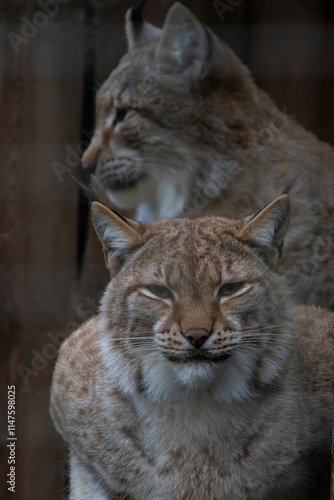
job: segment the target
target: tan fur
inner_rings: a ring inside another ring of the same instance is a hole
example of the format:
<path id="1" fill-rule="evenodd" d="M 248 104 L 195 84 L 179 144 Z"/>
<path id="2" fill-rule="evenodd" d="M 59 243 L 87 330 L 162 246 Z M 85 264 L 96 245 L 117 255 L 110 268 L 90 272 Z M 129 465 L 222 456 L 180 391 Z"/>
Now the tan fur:
<path id="1" fill-rule="evenodd" d="M 137 207 L 136 218 L 144 222 L 169 217 L 197 217 L 208 215 L 238 216 L 245 213 L 253 213 L 278 195 L 293 176 L 305 168 L 294 188 L 291 230 L 286 240 L 286 257 L 282 266 L 297 299 L 303 303 L 334 307 L 333 279 L 334 273 L 333 255 L 334 245 L 334 158 L 333 149 L 319 140 L 277 109 L 273 102 L 254 83 L 247 70 L 232 51 L 209 30 L 199 23 L 185 7 L 174 4 L 161 31 L 146 23 L 143 28 L 134 30 L 129 17 L 127 23 L 130 49 L 99 91 L 97 99 L 97 126 L 93 141 L 83 157 L 83 165 L 96 165 L 95 181 L 103 185 L 112 201 L 122 208 Z M 116 118 L 117 109 L 128 109 L 127 115 L 121 121 Z"/>
<path id="2" fill-rule="evenodd" d="M 133 499 L 138 500 L 307 500 L 310 485 L 318 483 L 322 467 L 325 481 L 330 482 L 325 472 L 330 460 L 331 417 L 334 341 L 334 314 L 315 307 L 294 307 L 285 280 L 275 270 L 289 216 L 288 198 L 285 194 L 276 200 L 251 220 L 231 220 L 214 217 L 194 219 L 173 219 L 147 224 L 124 220 L 98 203 L 93 203 L 93 222 L 103 245 L 112 278 L 104 294 L 99 315 L 82 325 L 62 346 L 54 375 L 51 396 L 51 413 L 56 426 L 71 449 L 71 500 Z M 185 337 L 194 329 L 207 330 L 208 337 L 198 349 Z M 173 294 L 173 298 L 162 298 L 152 291 L 152 285 L 166 286 Z M 222 292 L 231 283 L 242 283 L 231 296 Z"/>

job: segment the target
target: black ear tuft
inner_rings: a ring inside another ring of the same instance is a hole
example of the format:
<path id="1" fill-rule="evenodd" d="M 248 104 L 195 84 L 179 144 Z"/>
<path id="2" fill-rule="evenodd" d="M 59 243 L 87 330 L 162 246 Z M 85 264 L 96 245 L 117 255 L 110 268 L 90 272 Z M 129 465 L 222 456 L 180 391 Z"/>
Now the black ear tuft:
<path id="1" fill-rule="evenodd" d="M 142 10 L 147 0 L 137 0 L 131 10 L 130 20 L 135 24 L 141 24 L 143 21 L 142 14 Z"/>
<path id="2" fill-rule="evenodd" d="M 155 41 L 159 41 L 161 34 L 161 29 L 158 28 L 144 21 L 142 15 L 142 10 L 147 0 L 137 0 L 132 8 L 128 9 L 125 17 L 126 21 L 126 31 L 128 46 L 129 51 L 133 50 L 148 44 Z"/>
<path id="3" fill-rule="evenodd" d="M 81 189 L 83 193 L 90 203 L 96 201 L 104 205 L 106 205 L 104 202 L 100 201 L 96 193 L 91 186 L 81 179 L 72 174 L 71 173 L 71 178 L 78 184 Z"/>
<path id="4" fill-rule="evenodd" d="M 281 194 L 281 195 L 288 194 L 289 194 L 297 179 L 304 171 L 305 169 L 305 167 L 299 171 L 295 176 L 293 176 L 286 186 L 284 188 Z"/>

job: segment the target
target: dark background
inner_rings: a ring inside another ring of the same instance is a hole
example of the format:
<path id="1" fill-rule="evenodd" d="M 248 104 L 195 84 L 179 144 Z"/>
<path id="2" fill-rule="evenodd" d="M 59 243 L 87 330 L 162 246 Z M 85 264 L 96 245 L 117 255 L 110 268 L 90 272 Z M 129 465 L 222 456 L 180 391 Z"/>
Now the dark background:
<path id="1" fill-rule="evenodd" d="M 93 127 L 94 93 L 126 50 L 124 31 L 124 14 L 133 1 L 123 0 L 61 0 L 58 13 L 45 19 L 39 12 L 44 12 L 37 0 L 0 0 L 0 90 L 1 102 L 0 149 L 1 153 L 0 182 L 0 278 L 1 338 L 0 358 L 1 444 L 0 498 L 17 498 L 24 500 L 59 500 L 64 492 L 64 446 L 47 415 L 50 385 L 58 341 L 95 311 L 99 293 L 107 282 L 101 250 L 87 216 L 87 205 L 68 174 L 78 169 L 79 157 L 74 151 L 83 149 Z M 334 144 L 334 1 L 313 0 L 249 0 L 220 2 L 234 6 L 221 20 L 211 0 L 189 0 L 184 2 L 200 20 L 207 24 L 230 45 L 250 68 L 257 83 L 268 92 L 278 106 L 324 140 Z M 16 385 L 16 495 L 7 491 L 8 458 L 6 413 L 7 385 Z M 161 26 L 172 0 L 149 0 L 144 10 L 146 20 Z M 41 26 L 34 29 L 22 32 L 28 21 Z M 17 36 L 25 37 L 19 42 Z"/>

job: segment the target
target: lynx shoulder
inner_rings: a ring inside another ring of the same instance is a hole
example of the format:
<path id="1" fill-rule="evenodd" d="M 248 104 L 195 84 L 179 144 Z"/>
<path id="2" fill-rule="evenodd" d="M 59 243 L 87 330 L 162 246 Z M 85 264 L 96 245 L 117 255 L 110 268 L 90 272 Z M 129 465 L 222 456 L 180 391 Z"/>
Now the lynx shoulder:
<path id="1" fill-rule="evenodd" d="M 318 487 L 322 475 L 329 485 L 334 339 L 334 315 L 326 310 L 313 307 L 294 307 L 285 279 L 276 272 L 289 220 L 289 196 L 282 195 L 254 216 L 236 220 L 213 217 L 194 219 L 172 219 L 149 223 L 142 223 L 125 219 L 98 202 L 92 204 L 93 222 L 102 244 L 111 279 L 102 299 L 99 315 L 82 325 L 62 346 L 55 370 L 51 395 L 51 416 L 71 452 L 71 499 L 198 500 L 297 500 L 309 498 L 311 484 L 316 488 L 314 498 L 320 499 Z"/>

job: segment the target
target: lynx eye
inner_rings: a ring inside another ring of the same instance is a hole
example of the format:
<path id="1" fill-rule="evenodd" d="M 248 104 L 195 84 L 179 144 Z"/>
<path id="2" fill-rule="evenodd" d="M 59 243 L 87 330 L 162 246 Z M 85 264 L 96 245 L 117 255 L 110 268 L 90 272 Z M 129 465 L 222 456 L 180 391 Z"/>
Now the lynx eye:
<path id="1" fill-rule="evenodd" d="M 227 283 L 221 286 L 218 292 L 218 296 L 221 297 L 228 296 L 232 295 L 241 289 L 241 288 L 244 284 L 244 282 L 230 282 L 232 283 Z"/>
<path id="2" fill-rule="evenodd" d="M 167 287 L 159 285 L 151 285 L 147 287 L 153 294 L 160 298 L 168 299 L 173 298 L 173 294 L 172 293 Z"/>
<path id="3" fill-rule="evenodd" d="M 128 108 L 117 108 L 116 111 L 116 115 L 114 121 L 114 125 L 115 125 L 120 122 L 123 121 L 128 112 Z"/>

